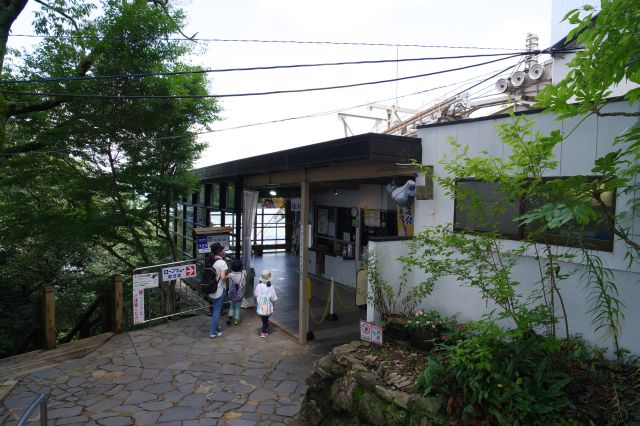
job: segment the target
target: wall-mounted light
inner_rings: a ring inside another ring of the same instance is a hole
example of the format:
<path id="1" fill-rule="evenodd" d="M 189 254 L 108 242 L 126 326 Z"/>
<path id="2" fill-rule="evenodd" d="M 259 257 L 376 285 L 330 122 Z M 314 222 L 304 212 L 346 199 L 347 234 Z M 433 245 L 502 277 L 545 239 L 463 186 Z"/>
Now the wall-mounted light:
<path id="1" fill-rule="evenodd" d="M 275 190 L 270 190 L 269 194 L 272 196 L 276 196 L 277 194 Z"/>
<path id="2" fill-rule="evenodd" d="M 334 196 L 337 196 L 338 194 L 338 192 L 335 188 L 334 190 Z"/>

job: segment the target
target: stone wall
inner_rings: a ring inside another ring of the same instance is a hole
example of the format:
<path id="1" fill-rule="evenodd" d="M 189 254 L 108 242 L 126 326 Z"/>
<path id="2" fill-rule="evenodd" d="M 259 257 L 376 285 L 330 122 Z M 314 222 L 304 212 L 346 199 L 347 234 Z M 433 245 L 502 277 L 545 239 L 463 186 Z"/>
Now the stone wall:
<path id="1" fill-rule="evenodd" d="M 306 425 L 351 425 L 356 424 L 381 425 L 435 425 L 447 422 L 436 414 L 442 405 L 438 398 L 426 398 L 414 393 L 408 393 L 386 383 L 376 370 L 367 365 L 361 358 L 362 349 L 368 347 L 368 343 L 356 341 L 335 348 L 327 355 L 316 362 L 312 373 L 307 380 L 308 389 L 303 402 L 299 418 L 300 423 Z"/>

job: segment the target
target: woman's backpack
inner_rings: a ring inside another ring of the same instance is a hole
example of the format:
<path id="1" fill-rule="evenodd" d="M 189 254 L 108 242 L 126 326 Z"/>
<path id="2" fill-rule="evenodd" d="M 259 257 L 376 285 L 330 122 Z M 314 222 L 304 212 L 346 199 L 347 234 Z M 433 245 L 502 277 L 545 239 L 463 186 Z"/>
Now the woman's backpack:
<path id="1" fill-rule="evenodd" d="M 217 292 L 219 280 L 217 276 L 217 272 L 213 265 L 215 262 L 215 258 L 208 257 L 202 270 L 200 283 L 201 289 L 204 294 L 213 294 Z"/>

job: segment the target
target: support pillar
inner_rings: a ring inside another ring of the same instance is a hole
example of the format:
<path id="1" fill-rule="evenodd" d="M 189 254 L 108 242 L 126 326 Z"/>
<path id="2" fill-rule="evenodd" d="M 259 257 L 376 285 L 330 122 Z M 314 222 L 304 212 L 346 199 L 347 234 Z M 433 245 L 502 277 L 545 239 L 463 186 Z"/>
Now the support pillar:
<path id="1" fill-rule="evenodd" d="M 309 183 L 306 179 L 301 182 L 301 217 L 300 224 L 301 228 L 300 233 L 300 270 L 299 293 L 299 340 L 300 344 L 306 344 L 308 328 L 307 319 L 308 315 L 307 294 L 308 262 L 308 252 L 309 240 L 308 229 L 310 202 Z"/>

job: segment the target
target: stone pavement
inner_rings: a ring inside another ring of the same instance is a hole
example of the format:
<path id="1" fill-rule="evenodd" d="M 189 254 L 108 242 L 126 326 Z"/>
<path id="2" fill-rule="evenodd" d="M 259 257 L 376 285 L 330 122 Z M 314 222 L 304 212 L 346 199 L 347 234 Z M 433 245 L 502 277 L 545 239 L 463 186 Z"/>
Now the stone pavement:
<path id="1" fill-rule="evenodd" d="M 208 332 L 210 319 L 205 314 L 149 328 L 116 335 L 93 352 L 81 358 L 65 361 L 22 377 L 14 388 L 0 404 L 0 424 L 13 425 L 31 401 L 40 393 L 49 392 L 48 408 L 49 425 L 81 424 L 86 425 L 254 425 L 286 424 L 298 414 L 306 389 L 305 379 L 311 373 L 313 361 L 327 349 L 299 345 L 294 339 L 277 329 L 266 339 L 259 338 L 260 321 L 253 313 L 243 311 L 244 322 L 224 328 L 222 337 L 211 339 Z M 40 424 L 37 413 L 30 419 L 32 424 Z"/>

